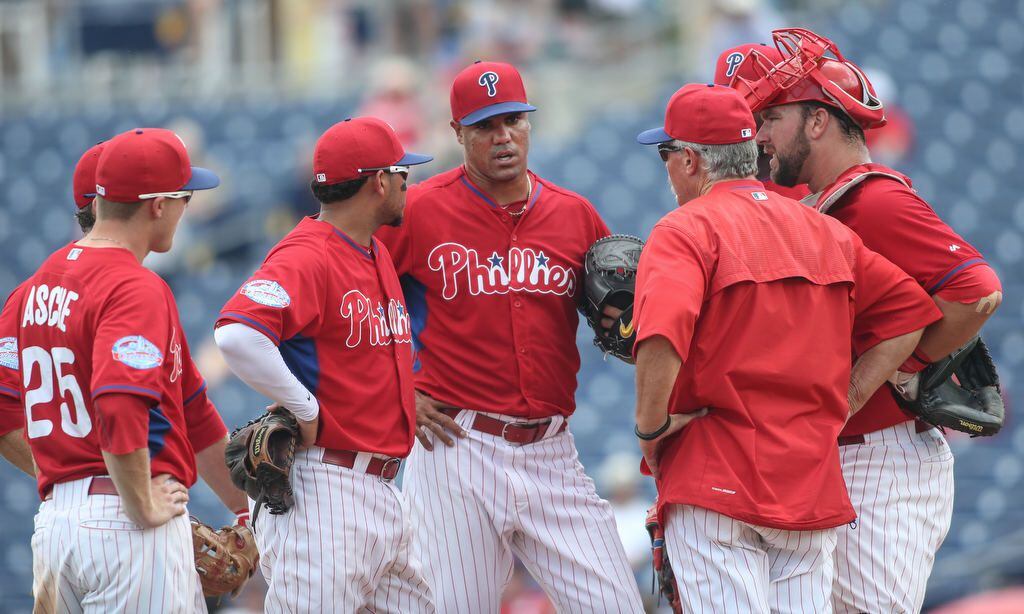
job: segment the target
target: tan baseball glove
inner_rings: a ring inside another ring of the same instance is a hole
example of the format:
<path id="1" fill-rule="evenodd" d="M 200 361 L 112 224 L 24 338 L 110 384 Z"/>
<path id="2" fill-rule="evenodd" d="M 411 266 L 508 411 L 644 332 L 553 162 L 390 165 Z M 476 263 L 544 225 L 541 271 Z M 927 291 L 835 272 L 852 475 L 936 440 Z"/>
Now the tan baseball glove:
<path id="1" fill-rule="evenodd" d="M 196 569 L 199 575 L 205 596 L 222 596 L 228 594 L 235 597 L 253 574 L 259 561 L 259 555 L 253 534 L 247 527 L 235 525 L 216 530 L 192 517 L 191 521 Z"/>

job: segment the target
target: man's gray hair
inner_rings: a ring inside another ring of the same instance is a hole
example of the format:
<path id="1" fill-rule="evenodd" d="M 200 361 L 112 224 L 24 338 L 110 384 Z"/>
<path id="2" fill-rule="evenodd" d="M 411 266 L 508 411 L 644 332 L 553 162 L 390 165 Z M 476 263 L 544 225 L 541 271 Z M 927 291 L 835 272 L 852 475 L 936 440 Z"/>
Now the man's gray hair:
<path id="1" fill-rule="evenodd" d="M 680 147 L 692 149 L 700 154 L 703 168 L 711 181 L 720 181 L 732 179 L 740 179 L 757 175 L 758 146 L 753 138 L 739 143 L 723 145 L 705 145 L 676 140 L 674 144 Z"/>

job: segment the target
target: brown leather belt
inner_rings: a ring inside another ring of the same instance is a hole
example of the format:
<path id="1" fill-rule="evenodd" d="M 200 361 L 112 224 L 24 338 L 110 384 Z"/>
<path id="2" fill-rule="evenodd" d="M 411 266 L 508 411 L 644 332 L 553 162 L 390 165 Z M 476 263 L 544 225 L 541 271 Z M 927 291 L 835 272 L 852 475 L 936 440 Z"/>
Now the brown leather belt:
<path id="1" fill-rule="evenodd" d="M 385 481 L 391 481 L 397 476 L 403 459 L 397 458 L 384 458 L 372 457 L 365 469 L 365 473 L 376 476 Z M 353 468 L 359 453 L 353 451 L 325 449 L 321 462 L 347 468 Z"/>
<path id="2" fill-rule="evenodd" d="M 510 443 L 521 444 L 531 444 L 543 439 L 551 422 L 551 418 L 538 422 L 517 422 L 500 420 L 477 412 L 470 427 L 474 430 L 503 438 Z M 445 408 L 439 411 L 454 419 L 461 410 Z M 555 434 L 565 431 L 567 427 L 567 420 L 563 422 Z"/>
<path id="3" fill-rule="evenodd" d="M 840 446 L 855 445 L 867 443 L 864 435 L 852 435 L 850 436 L 840 436 L 838 439 L 838 445 Z M 915 433 L 921 433 L 926 432 L 937 427 L 933 425 L 925 422 L 921 420 L 915 419 Z"/>
<path id="4" fill-rule="evenodd" d="M 103 476 L 92 477 L 88 491 L 88 495 L 111 495 L 118 496 L 119 494 L 114 483 L 111 478 Z M 52 499 L 52 489 L 45 495 L 44 500 L 48 500 Z"/>

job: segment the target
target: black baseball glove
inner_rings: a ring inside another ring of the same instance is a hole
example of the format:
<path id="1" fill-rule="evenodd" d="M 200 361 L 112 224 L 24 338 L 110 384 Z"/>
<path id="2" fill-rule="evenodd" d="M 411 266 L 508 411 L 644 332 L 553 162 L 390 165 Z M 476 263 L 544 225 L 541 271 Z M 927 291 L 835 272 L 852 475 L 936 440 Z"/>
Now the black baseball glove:
<path id="1" fill-rule="evenodd" d="M 897 401 L 902 407 L 930 424 L 968 433 L 974 436 L 990 436 L 996 434 L 1003 425 L 1005 408 L 1000 392 L 998 375 L 988 349 L 980 337 L 975 337 L 972 341 L 942 360 L 931 364 L 913 378 L 900 385 L 894 385 Z"/>
<path id="2" fill-rule="evenodd" d="M 588 249 L 584 263 L 584 290 L 580 309 L 595 334 L 594 344 L 606 354 L 610 354 L 633 365 L 632 351 L 635 337 L 633 322 L 633 307 L 637 269 L 643 245 L 642 239 L 628 235 L 612 235 L 598 240 Z M 615 321 L 609 329 L 605 329 L 601 323 L 605 306 L 611 306 L 623 311 Z"/>
<path id="3" fill-rule="evenodd" d="M 281 410 L 265 414 L 234 431 L 231 436 L 225 450 L 225 458 L 233 483 L 248 494 L 256 503 L 253 513 L 254 526 L 260 508 L 265 505 L 271 514 L 283 514 L 294 504 L 290 473 L 300 435 L 297 419 L 287 411 Z"/>

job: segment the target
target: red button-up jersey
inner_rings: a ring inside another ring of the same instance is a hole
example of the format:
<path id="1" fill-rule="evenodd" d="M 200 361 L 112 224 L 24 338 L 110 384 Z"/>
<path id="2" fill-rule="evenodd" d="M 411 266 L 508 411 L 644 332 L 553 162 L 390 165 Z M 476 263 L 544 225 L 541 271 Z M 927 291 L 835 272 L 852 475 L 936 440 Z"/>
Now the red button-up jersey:
<path id="1" fill-rule="evenodd" d="M 16 345 L 20 377 L 19 389 L 26 416 L 26 434 L 39 470 L 39 491 L 42 496 L 54 483 L 108 473 L 100 450 L 118 454 L 149 447 L 152 474 L 168 473 L 190 487 L 196 480 L 195 452 L 189 436 L 185 405 L 193 405 L 195 436 L 207 445 L 224 436 L 224 424 L 208 402 L 197 404 L 194 400 L 205 397 L 205 384 L 194 369 L 171 291 L 158 275 L 141 266 L 126 249 L 82 247 L 72 244 L 57 250 L 14 294 L 5 309 L 2 321 L 6 327 L 13 311 L 17 320 Z M 150 403 L 146 415 L 106 415 L 96 409 L 95 400 L 107 393 L 127 393 L 144 398 Z"/>
<path id="2" fill-rule="evenodd" d="M 376 240 L 368 251 L 329 223 L 306 217 L 271 250 L 261 266 L 224 306 L 217 324 L 240 322 L 260 331 L 277 344 L 286 364 L 299 381 L 316 396 L 321 408 L 317 445 L 331 449 L 362 451 L 404 458 L 411 450 L 415 421 L 410 324 L 400 285 L 387 249 Z"/>
<path id="3" fill-rule="evenodd" d="M 889 177 L 873 175 L 850 189 L 826 209 L 827 214 L 836 218 L 855 232 L 868 248 L 884 256 L 912 277 L 931 295 L 938 293 L 971 268 L 987 265 L 980 253 L 940 219 L 932 209 L 910 186 L 910 178 L 877 163 L 852 166 L 820 193 L 816 201 L 823 204 L 829 196 L 854 178 L 869 172 L 884 173 L 901 178 L 906 184 Z M 883 386 L 872 397 L 862 410 L 850 420 L 841 435 L 858 435 L 886 428 L 914 418 L 897 406 L 890 386 Z"/>
<path id="4" fill-rule="evenodd" d="M 670 341 L 683 362 L 669 405 L 669 413 L 689 413 L 708 406 L 709 414 L 692 422 L 666 444 L 660 457 L 659 504 L 677 503 L 700 506 L 752 524 L 794 530 L 823 529 L 851 521 L 854 517 L 839 464 L 837 437 L 847 418 L 851 352 L 855 344 L 862 353 L 882 340 L 920 329 L 941 316 L 927 294 L 896 266 L 864 247 L 856 235 L 840 224 L 799 203 L 766 191 L 758 181 L 719 182 L 705 195 L 666 215 L 654 228 L 640 259 L 635 307 L 638 347 L 657 334 Z"/>
<path id="5" fill-rule="evenodd" d="M 575 407 L 576 374 L 581 364 L 575 342 L 578 320 L 577 310 L 585 252 L 594 241 L 610 233 L 592 205 L 585 198 L 531 174 L 532 190 L 521 216 L 513 216 L 490 199 L 469 180 L 461 166 L 410 188 L 402 227 L 378 230 L 378 237 L 389 246 L 409 302 L 417 350 L 416 388 L 438 399 L 460 407 L 530 418 L 572 414 Z"/>

